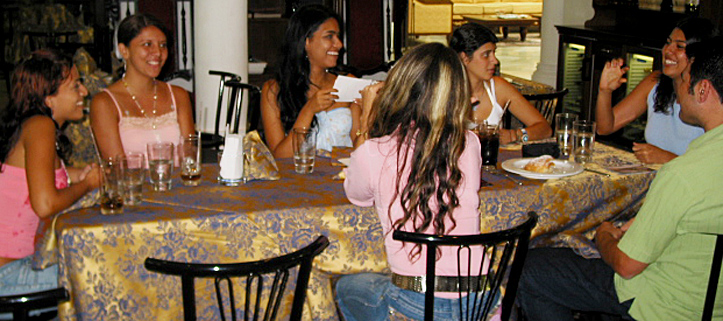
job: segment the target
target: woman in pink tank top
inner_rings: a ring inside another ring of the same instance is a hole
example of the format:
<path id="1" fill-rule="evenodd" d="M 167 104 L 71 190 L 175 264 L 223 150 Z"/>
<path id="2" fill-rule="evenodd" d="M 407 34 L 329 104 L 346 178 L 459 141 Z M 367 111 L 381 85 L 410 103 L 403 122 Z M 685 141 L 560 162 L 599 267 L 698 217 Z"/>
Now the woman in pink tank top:
<path id="1" fill-rule="evenodd" d="M 131 152 L 146 152 L 146 143 L 168 141 L 177 145 L 181 137 L 194 133 L 193 118 L 189 96 L 184 89 L 156 80 L 168 56 L 167 39 L 162 23 L 152 16 L 145 14 L 137 14 L 125 18 L 118 27 L 118 48 L 126 65 L 126 71 L 122 78 L 94 97 L 91 106 L 91 126 L 95 135 L 100 154 L 104 159 L 114 157 L 119 154 Z"/>
<path id="2" fill-rule="evenodd" d="M 65 168 L 61 159 L 67 157 L 71 150 L 69 141 L 59 129 L 67 120 L 80 120 L 83 116 L 83 99 L 87 94 L 87 90 L 81 83 L 77 69 L 73 66 L 70 58 L 53 51 L 40 50 L 33 53 L 31 57 L 18 65 L 13 73 L 11 81 L 12 86 L 10 103 L 1 116 L 0 137 L 0 209 L 0 264 L 0 295 L 6 295 L 24 293 L 57 287 L 57 267 L 38 271 L 30 269 L 30 258 L 34 251 L 34 239 L 40 218 L 55 214 L 70 206 L 87 192 L 98 187 L 100 179 L 97 164 L 83 169 Z"/>

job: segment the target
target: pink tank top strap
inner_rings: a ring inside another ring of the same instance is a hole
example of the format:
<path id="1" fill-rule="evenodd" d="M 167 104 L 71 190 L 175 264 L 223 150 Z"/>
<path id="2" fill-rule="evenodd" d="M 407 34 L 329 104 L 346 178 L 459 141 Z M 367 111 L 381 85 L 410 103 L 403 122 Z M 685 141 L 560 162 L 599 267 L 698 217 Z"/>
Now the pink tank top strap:
<path id="1" fill-rule="evenodd" d="M 103 91 L 107 93 L 111 98 L 114 103 L 114 104 L 117 109 L 119 117 L 119 121 L 122 117 L 123 118 L 121 110 L 119 105 L 116 99 L 112 93 L 107 89 L 103 89 Z"/>
<path id="2" fill-rule="evenodd" d="M 174 112 L 176 109 L 176 105 L 175 96 L 174 96 L 171 84 L 167 83 L 165 84 L 167 85 L 172 99 L 172 103 L 171 107 Z"/>

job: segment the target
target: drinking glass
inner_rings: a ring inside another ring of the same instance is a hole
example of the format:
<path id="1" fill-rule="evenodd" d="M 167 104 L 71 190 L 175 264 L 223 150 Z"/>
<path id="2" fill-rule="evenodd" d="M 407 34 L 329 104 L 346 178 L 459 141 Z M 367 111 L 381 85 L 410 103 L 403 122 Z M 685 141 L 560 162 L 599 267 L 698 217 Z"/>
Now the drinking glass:
<path id="1" fill-rule="evenodd" d="M 572 140 L 573 127 L 574 123 L 578 118 L 577 114 L 569 113 L 561 113 L 556 115 L 555 116 L 555 132 L 557 141 L 561 154 L 565 156 L 570 156 L 572 150 L 573 138 Z"/>
<path id="2" fill-rule="evenodd" d="M 313 173 L 315 160 L 316 146 L 316 132 L 314 129 L 304 128 L 294 128 L 292 131 L 292 139 L 294 158 L 295 172 L 301 174 L 306 174 Z"/>
<path id="3" fill-rule="evenodd" d="M 181 171 L 181 179 L 183 184 L 187 186 L 198 186 L 201 180 L 201 150 L 199 142 L 199 136 L 194 134 L 181 138 L 181 144 L 179 147 L 179 152 Z"/>
<path id="4" fill-rule="evenodd" d="M 499 127 L 494 125 L 489 124 L 485 121 L 476 123 L 476 134 L 478 135 L 481 145 L 481 154 L 483 167 L 487 170 L 491 170 L 496 168 L 500 143 L 499 142 Z"/>
<path id="5" fill-rule="evenodd" d="M 122 181 L 124 170 L 122 164 L 117 162 L 112 157 L 101 162 L 101 185 L 100 192 L 101 214 L 106 215 L 122 214 L 124 202 L 123 197 L 123 186 Z"/>
<path id="6" fill-rule="evenodd" d="M 592 161 L 592 157 L 594 150 L 596 124 L 594 121 L 582 120 L 578 120 L 573 123 L 573 153 L 575 162 L 582 164 Z"/>
<path id="7" fill-rule="evenodd" d="M 174 144 L 170 142 L 156 142 L 147 144 L 147 154 L 149 165 L 149 169 L 150 181 L 155 191 L 166 191 L 171 189 L 172 183 L 174 152 Z"/>
<path id="8" fill-rule="evenodd" d="M 124 169 L 123 179 L 122 181 L 124 189 L 124 205 L 139 205 L 142 201 L 142 186 L 144 181 L 146 160 L 145 154 L 137 152 L 126 152 L 128 153 L 118 155 L 116 158 L 116 162 L 120 164 Z"/>

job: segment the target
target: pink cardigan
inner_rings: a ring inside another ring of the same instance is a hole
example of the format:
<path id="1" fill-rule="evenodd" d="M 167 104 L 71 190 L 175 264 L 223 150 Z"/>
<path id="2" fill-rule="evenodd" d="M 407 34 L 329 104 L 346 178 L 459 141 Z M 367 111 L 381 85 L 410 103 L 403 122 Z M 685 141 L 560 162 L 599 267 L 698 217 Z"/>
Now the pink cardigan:
<path id="1" fill-rule="evenodd" d="M 408 256 L 414 245 L 408 244 L 403 247 L 401 242 L 393 240 L 390 231 L 392 223 L 404 215 L 398 197 L 391 208 L 391 221 L 388 209 L 393 196 L 397 173 L 396 140 L 389 136 L 385 137 L 367 140 L 351 154 L 350 166 L 346 169 L 345 192 L 351 203 L 364 207 L 375 206 L 383 227 L 384 239 L 388 262 L 392 271 L 400 275 L 417 276 L 425 275 L 426 251 L 422 252 L 420 259 L 414 262 L 410 261 Z M 453 235 L 476 234 L 480 233 L 479 202 L 479 195 L 481 168 L 481 148 L 478 138 L 469 130 L 466 134 L 466 143 L 465 148 L 459 160 L 459 166 L 463 176 L 461 183 L 457 190 L 460 204 L 452 213 L 457 227 L 447 233 Z M 442 250 L 442 257 L 436 264 L 437 275 L 457 276 L 456 250 L 445 246 Z M 411 169 L 407 168 L 402 176 L 402 181 L 406 183 Z M 447 228 L 451 227 L 451 220 L 444 223 Z M 436 209 L 436 202 L 432 201 L 431 207 Z M 406 230 L 411 230 L 411 224 L 406 224 Z M 480 258 L 481 253 L 477 252 L 475 257 Z M 432 228 L 425 233 L 434 233 Z M 482 261 L 475 258 L 476 263 Z M 479 265 L 472 268 L 479 269 Z"/>

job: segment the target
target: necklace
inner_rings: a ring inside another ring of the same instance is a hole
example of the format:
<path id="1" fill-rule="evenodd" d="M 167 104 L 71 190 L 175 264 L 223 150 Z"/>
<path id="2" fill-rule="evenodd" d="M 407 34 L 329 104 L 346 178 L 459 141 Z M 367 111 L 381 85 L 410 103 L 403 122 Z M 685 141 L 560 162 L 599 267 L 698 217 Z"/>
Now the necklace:
<path id="1" fill-rule="evenodd" d="M 152 128 L 156 130 L 156 123 L 155 118 L 157 112 L 156 108 L 157 98 L 157 83 L 155 79 L 153 81 L 154 92 L 153 94 L 152 117 L 147 115 L 143 107 L 141 106 L 136 97 L 130 90 L 129 86 L 125 79 L 125 75 L 124 73 L 122 80 L 124 87 L 129 94 L 142 115 L 145 117 L 152 118 L 153 120 Z"/>

